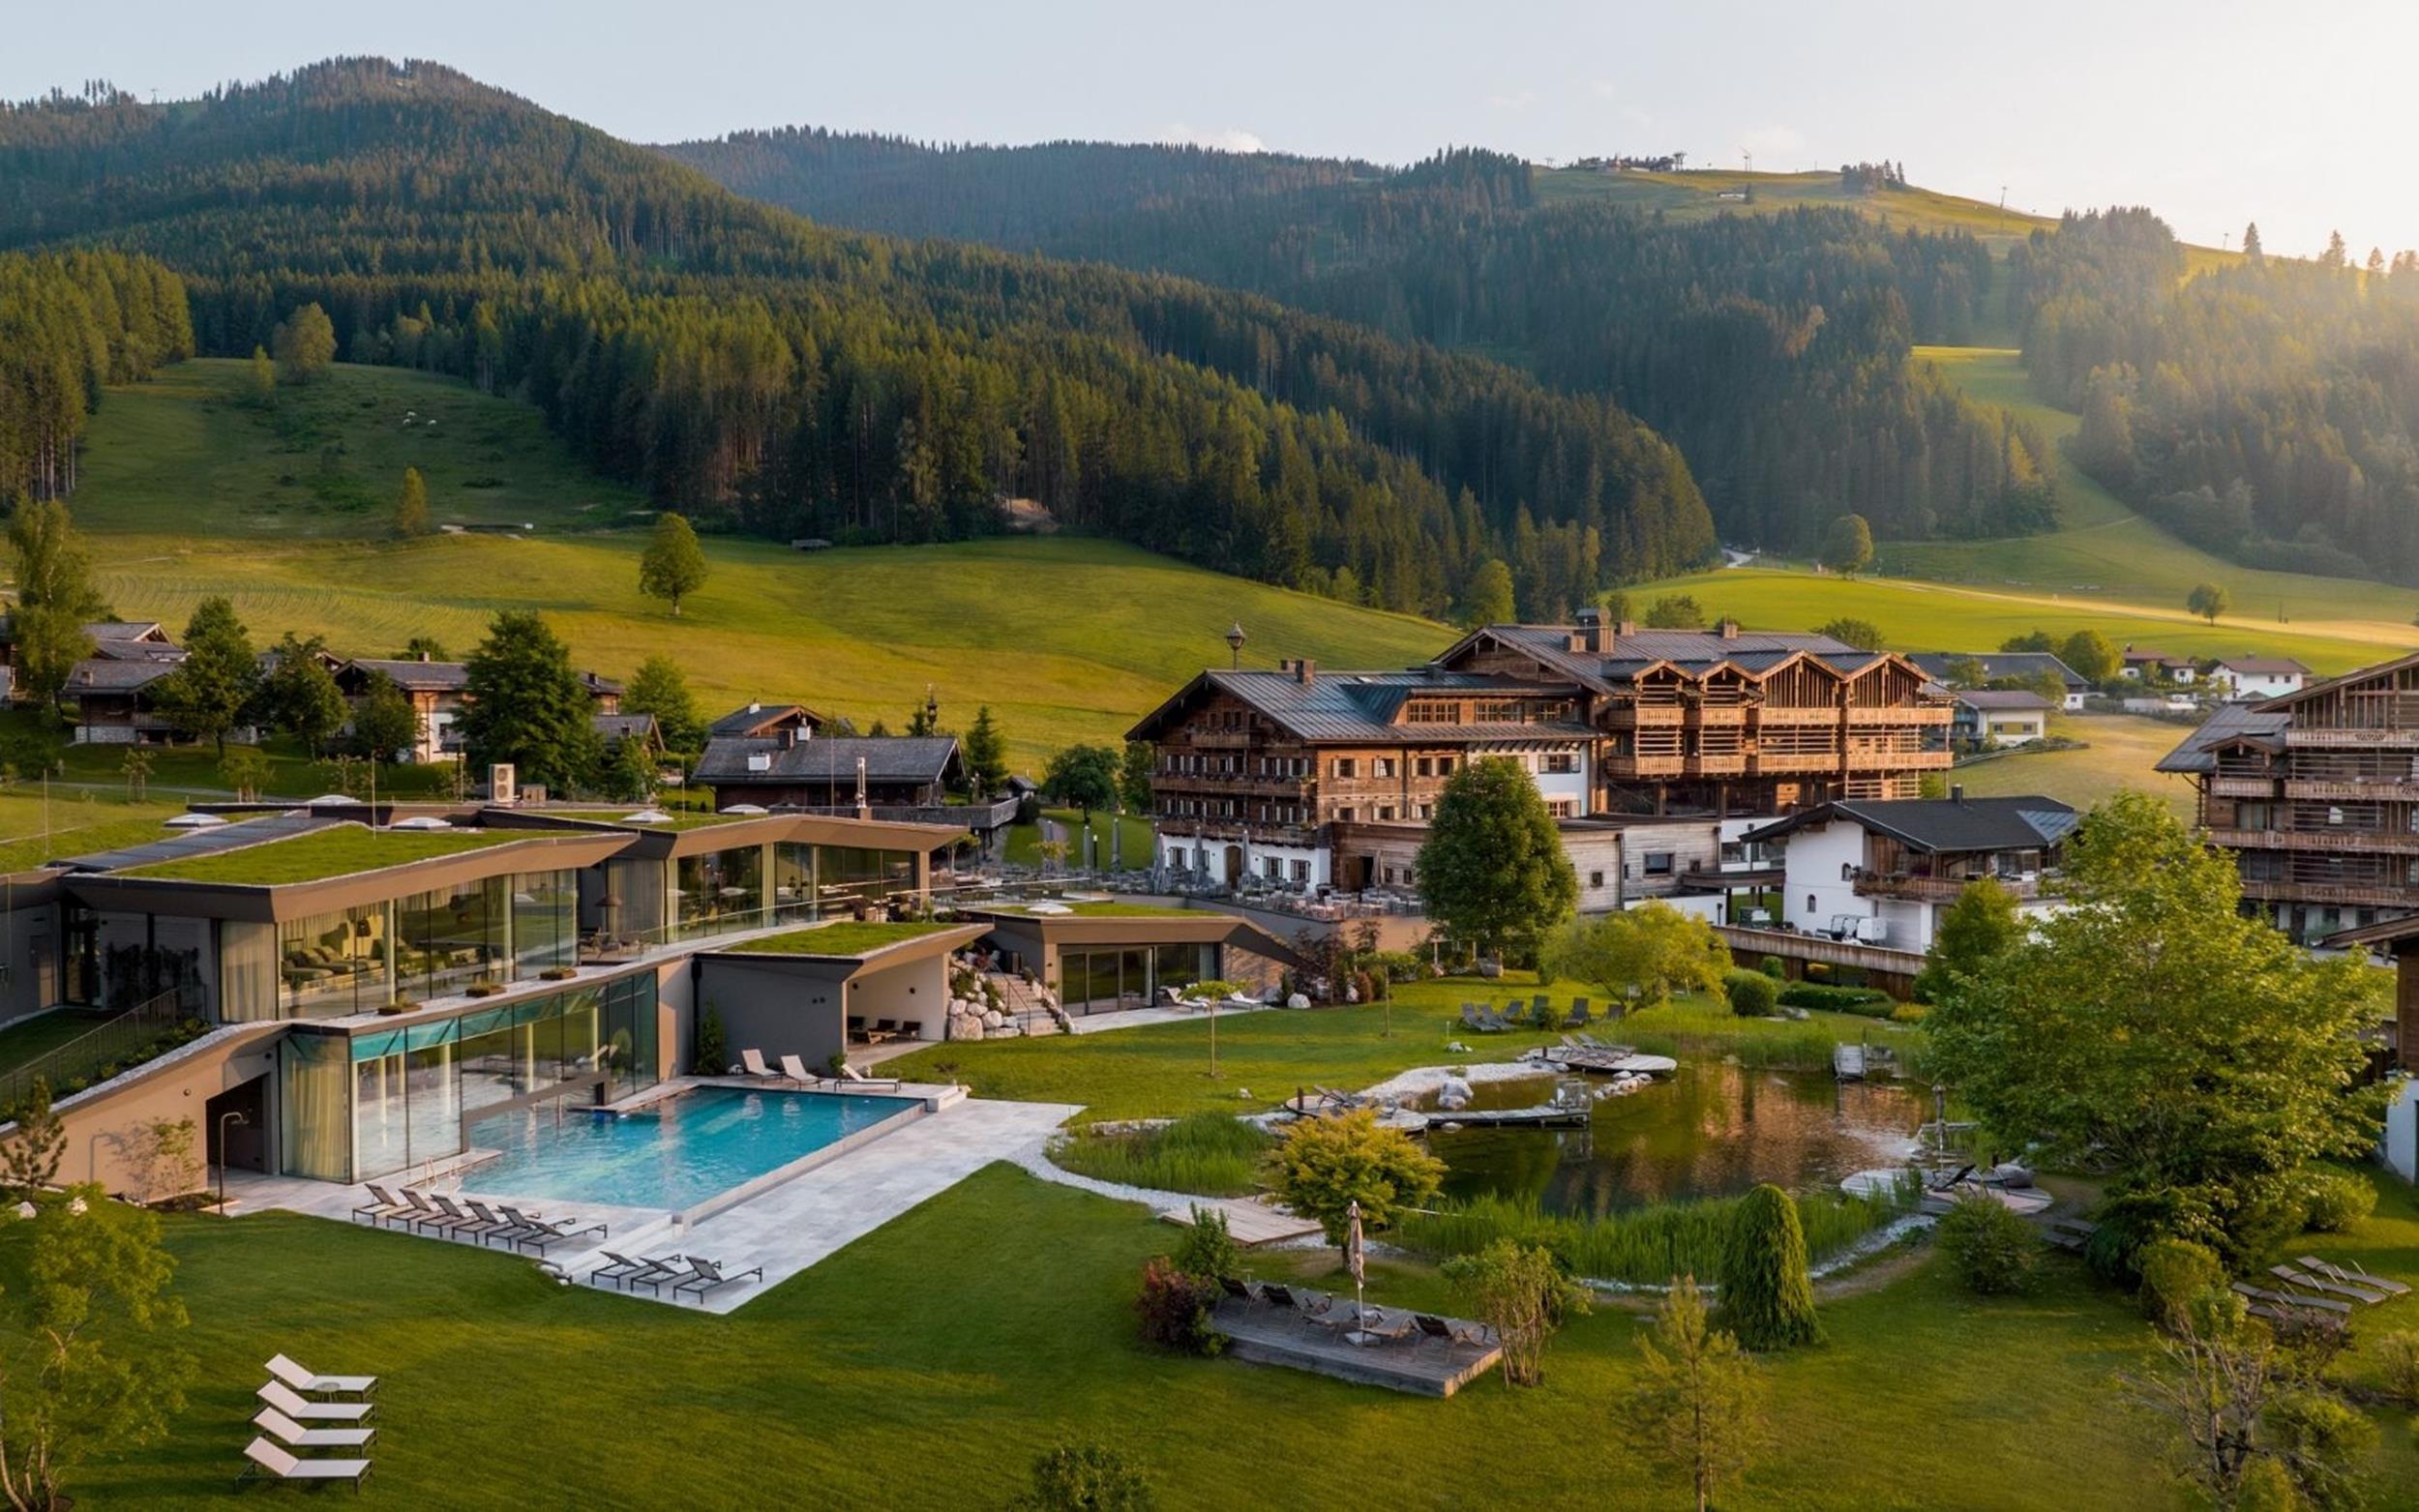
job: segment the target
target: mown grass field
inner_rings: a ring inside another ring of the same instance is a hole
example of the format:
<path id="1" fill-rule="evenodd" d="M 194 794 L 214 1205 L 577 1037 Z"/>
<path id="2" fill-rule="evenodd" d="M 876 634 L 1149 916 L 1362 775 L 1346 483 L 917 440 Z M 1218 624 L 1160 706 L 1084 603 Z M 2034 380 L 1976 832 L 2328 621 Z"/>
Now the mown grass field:
<path id="1" fill-rule="evenodd" d="M 2183 778 L 2157 773 L 2153 765 L 2190 732 L 2186 726 L 2144 717 L 2096 714 L 2080 716 L 2052 716 L 2050 733 L 2086 742 L 2086 749 L 2033 752 L 2021 750 L 1956 768 L 1948 778 L 1976 797 L 2042 793 L 2086 810 L 2127 788 L 2140 789 L 2159 797 L 2188 822 L 2193 816 L 2193 789 Z"/>
<path id="2" fill-rule="evenodd" d="M 1021 1488 L 1033 1453 L 1062 1439 L 1112 1441 L 1145 1469 L 1164 1508 L 1495 1507 L 1686 1506 L 1685 1489 L 1639 1464 L 1618 1436 L 1618 1403 L 1636 1371 L 1639 1316 L 1613 1305 L 1571 1322 L 1550 1349 L 1544 1385 L 1515 1392 L 1491 1379 L 1442 1403 L 1267 1367 L 1159 1355 L 1136 1341 L 1131 1302 L 1143 1258 L 1169 1248 L 1173 1232 L 1144 1212 L 995 1166 L 721 1319 L 551 1282 L 507 1254 L 291 1215 L 167 1220 L 200 1379 L 164 1443 L 101 1455 L 75 1481 L 79 1505 L 219 1506 L 230 1496 L 265 1359 L 282 1349 L 318 1370 L 378 1374 L 378 1440 L 363 1503 L 477 1508 L 546 1505 L 761 1506 L 773 1486 L 811 1478 L 815 1504 L 909 1508 L 1000 1506 Z M 2147 1362 L 2151 1336 L 2126 1297 L 2086 1280 L 2076 1261 L 2055 1256 L 2029 1295 L 1978 1300 L 1926 1259 L 1910 1275 L 1822 1303 L 1826 1345 L 1767 1358 L 1769 1443 L 1724 1506 L 1821 1509 L 2186 1508 L 2153 1421 L 2122 1407 L 2114 1374 Z M 2419 1231 L 2407 1191 L 2395 1189 L 2375 1219 L 2320 1248 L 2416 1280 Z M 1380 1257 L 1370 1264 L 1368 1295 L 1389 1307 L 1450 1307 L 1451 1296 L 1431 1266 Z M 2384 1411 L 2374 1485 L 2406 1487 L 2419 1470 L 2404 1414 Z M 1342 1282 L 1330 1250 L 1254 1255 L 1255 1273 L 1332 1288 Z M 23 1230 L 0 1230 L 1 1308 L 22 1306 Z M 2405 1298 L 2363 1317 L 2366 1336 L 2409 1323 L 2419 1302 Z"/>
<path id="3" fill-rule="evenodd" d="M 1543 203 L 1601 201 L 1658 211 L 1683 220 L 1727 213 L 1773 213 L 1807 205 L 1849 208 L 1900 227 L 1967 230 L 1990 245 L 2002 245 L 2056 223 L 2054 219 L 2001 209 L 1993 203 L 1914 187 L 1859 194 L 1846 191 L 1837 170 L 1753 174 L 1727 168 L 1697 168 L 1669 173 L 1630 171 L 1608 173 L 1573 168 L 1534 170 L 1532 184 Z M 1752 202 L 1719 197 L 1751 187 L 1755 197 Z"/>
<path id="4" fill-rule="evenodd" d="M 221 398 L 243 365 L 196 360 L 147 385 L 112 390 L 93 421 L 88 482 L 72 503 L 90 539 L 102 587 L 119 613 L 180 626 L 202 596 L 227 594 L 260 641 L 285 631 L 323 635 L 345 654 L 392 655 L 422 634 L 463 655 L 500 608 L 544 610 L 583 666 L 620 676 L 658 650 L 678 659 L 710 713 L 750 698 L 788 699 L 898 729 L 931 687 L 956 728 L 989 702 L 1021 767 L 1072 741 L 1111 741 L 1193 673 L 1229 658 L 1222 637 L 1239 619 L 1254 665 L 1303 654 L 1339 666 L 1404 666 L 1450 640 L 1447 627 L 1239 580 L 1109 542 L 1058 538 L 798 553 L 767 541 L 707 538 L 713 577 L 675 618 L 636 587 L 642 532 L 588 528 L 625 518 L 639 500 L 577 467 L 527 409 L 425 374 L 339 367 L 323 389 L 305 392 L 322 445 L 290 454 L 259 413 Z M 434 517 L 537 520 L 533 536 L 445 535 L 395 542 L 385 510 L 318 507 L 309 489 L 279 487 L 282 470 L 314 467 L 329 445 L 387 501 L 406 460 L 428 472 Z M 406 407 L 440 416 L 435 431 L 399 426 Z M 463 481 L 493 476 L 508 487 L 468 489 Z"/>

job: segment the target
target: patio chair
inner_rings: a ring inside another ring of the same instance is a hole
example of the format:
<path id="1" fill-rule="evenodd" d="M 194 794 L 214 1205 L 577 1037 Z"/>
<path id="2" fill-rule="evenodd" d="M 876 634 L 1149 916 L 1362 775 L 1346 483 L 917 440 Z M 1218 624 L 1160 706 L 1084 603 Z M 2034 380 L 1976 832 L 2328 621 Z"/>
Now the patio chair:
<path id="1" fill-rule="evenodd" d="M 385 1220 L 399 1213 L 408 1215 L 412 1210 L 408 1203 L 400 1202 L 390 1194 L 374 1183 L 364 1183 L 372 1199 L 350 1209 L 350 1218 L 358 1220 L 367 1214 L 373 1227 L 383 1227 Z"/>
<path id="2" fill-rule="evenodd" d="M 588 1279 L 592 1284 L 600 1280 L 608 1281 L 619 1288 L 632 1279 L 659 1270 L 671 1273 L 672 1268 L 662 1261 L 650 1259 L 633 1260 L 611 1251 L 600 1251 L 610 1263 L 591 1271 Z M 673 1256 L 673 1261 L 682 1258 Z"/>
<path id="3" fill-rule="evenodd" d="M 1449 1320 L 1438 1315 L 1413 1314 L 1411 1330 L 1418 1333 L 1419 1344 L 1442 1343 L 1448 1355 L 1455 1346 L 1467 1344 L 1477 1348 L 1487 1348 L 1488 1340 L 1485 1324 L 1475 1323 L 1463 1328 L 1455 1328 Z"/>
<path id="4" fill-rule="evenodd" d="M 418 1211 L 413 1220 L 413 1230 L 445 1232 L 463 1223 L 476 1221 L 458 1209 L 453 1209 L 449 1201 L 433 1194 L 406 1189 L 404 1195 Z"/>
<path id="5" fill-rule="evenodd" d="M 766 1063 L 761 1051 L 755 1047 L 741 1051 L 741 1063 L 746 1075 L 754 1079 L 766 1081 L 779 1080 L 781 1075 Z"/>
<path id="6" fill-rule="evenodd" d="M 484 1235 L 496 1227 L 496 1221 L 481 1219 L 459 1206 L 449 1198 L 441 1194 L 430 1194 L 430 1199 L 444 1216 L 451 1221 L 445 1229 L 447 1238 L 472 1237 L 484 1243 Z"/>
<path id="7" fill-rule="evenodd" d="M 851 1015 L 847 1018 L 847 1035 L 852 1041 L 863 1043 L 867 1042 L 867 1026 L 863 1017 Z"/>
<path id="8" fill-rule="evenodd" d="M 463 1204 L 484 1222 L 492 1226 L 480 1235 L 483 1244 L 490 1238 L 501 1240 L 510 1248 L 529 1227 L 529 1220 L 498 1215 L 504 1211 L 500 1202 L 494 1210 L 478 1201 L 465 1199 Z"/>
<path id="9" fill-rule="evenodd" d="M 1567 1020 L 1567 1025 L 1572 1028 L 1583 1028 L 1591 1022 L 1591 1007 L 1589 999 L 1583 996 L 1574 998 L 1571 1010 Z"/>
<path id="10" fill-rule="evenodd" d="M 630 1278 L 624 1290 L 633 1290 L 639 1286 L 646 1286 L 652 1294 L 660 1296 L 664 1286 L 695 1279 L 700 1273 L 697 1268 L 699 1262 L 695 1257 L 672 1257 L 681 1263 L 659 1265 L 658 1269 Z"/>
<path id="11" fill-rule="evenodd" d="M 1532 998 L 1530 1005 L 1530 1017 L 1540 1022 L 1546 1019 L 1551 1013 L 1550 999 L 1546 994 L 1538 993 Z"/>
<path id="12" fill-rule="evenodd" d="M 1256 1300 L 1249 1286 L 1240 1279 L 1230 1276 L 1220 1276 L 1218 1279 L 1221 1290 L 1228 1298 L 1248 1304 Z"/>
<path id="13" fill-rule="evenodd" d="M 701 1304 L 714 1291 L 753 1280 L 761 1283 L 764 1277 L 763 1267 L 758 1266 L 748 1271 L 725 1274 L 716 1262 L 693 1257 L 690 1261 L 693 1273 L 692 1277 L 673 1283 L 673 1294 L 676 1300 L 683 1291 L 692 1292 Z"/>
<path id="14" fill-rule="evenodd" d="M 795 1053 L 786 1053 L 780 1057 L 780 1066 L 784 1079 L 804 1086 L 820 1086 L 827 1084 L 830 1079 L 815 1075 L 806 1068 L 801 1056 Z"/>
<path id="15" fill-rule="evenodd" d="M 273 1435 L 292 1448 L 357 1448 L 366 1446 L 374 1440 L 375 1428 L 336 1428 L 313 1429 L 296 1422 L 272 1407 L 264 1407 L 252 1420 L 254 1425 Z"/>
<path id="16" fill-rule="evenodd" d="M 513 1242 L 516 1249 L 534 1248 L 543 1257 L 550 1245 L 592 1234 L 602 1238 L 609 1235 L 608 1225 L 602 1222 L 576 1229 L 565 1223 L 555 1223 L 523 1214 L 517 1208 L 499 1203 L 497 1208 L 518 1225 L 520 1230 Z"/>
<path id="17" fill-rule="evenodd" d="M 256 1397 L 297 1422 L 327 1422 L 358 1425 L 367 1421 L 375 1411 L 375 1404 L 368 1402 L 327 1402 L 308 1400 L 281 1381 L 272 1379 L 256 1390 Z"/>
<path id="18" fill-rule="evenodd" d="M 1301 1304 L 1288 1287 L 1281 1283 L 1264 1282 L 1259 1289 L 1258 1300 L 1265 1304 L 1299 1314 L 1301 1309 Z"/>
<path id="19" fill-rule="evenodd" d="M 375 1376 L 322 1376 L 312 1373 L 283 1353 L 278 1353 L 264 1367 L 272 1376 L 298 1391 L 331 1395 L 365 1396 L 375 1393 L 378 1381 Z"/>
<path id="20" fill-rule="evenodd" d="M 1486 1025 L 1479 1020 L 1478 1006 L 1465 1000 L 1461 1005 L 1459 1025 L 1474 1031 L 1484 1031 Z"/>
<path id="21" fill-rule="evenodd" d="M 853 1086 L 867 1088 L 885 1088 L 895 1092 L 902 1083 L 896 1079 L 886 1079 L 869 1078 L 851 1066 L 844 1063 L 840 1071 L 841 1079 Z"/>
<path id="22" fill-rule="evenodd" d="M 326 1459 L 303 1460 L 264 1438 L 256 1438 L 244 1450 L 249 1463 L 237 1484 L 256 1474 L 263 1474 L 281 1481 L 349 1481 L 357 1491 L 373 1467 L 369 1459 Z"/>
<path id="23" fill-rule="evenodd" d="M 2359 1267 L 2355 1261 L 2342 1266 L 2312 1256 L 2296 1257 L 2296 1262 L 2317 1274 L 2339 1282 L 2376 1289 L 2397 1296 L 2408 1292 L 2411 1289 L 2404 1283 L 2374 1275 Z"/>

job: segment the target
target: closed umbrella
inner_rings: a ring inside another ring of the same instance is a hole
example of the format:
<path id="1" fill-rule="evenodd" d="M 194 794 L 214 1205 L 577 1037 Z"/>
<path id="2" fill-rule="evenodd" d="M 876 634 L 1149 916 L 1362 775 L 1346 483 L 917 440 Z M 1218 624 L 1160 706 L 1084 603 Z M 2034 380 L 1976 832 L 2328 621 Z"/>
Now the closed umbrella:
<path id="1" fill-rule="evenodd" d="M 1376 1342 L 1379 1336 L 1367 1330 L 1363 1323 L 1366 1314 L 1363 1292 L 1365 1274 L 1365 1248 L 1360 1208 L 1356 1198 L 1348 1205 L 1348 1232 L 1344 1250 L 1346 1266 L 1355 1284 L 1356 1293 L 1355 1328 L 1344 1336 L 1358 1346 Z"/>

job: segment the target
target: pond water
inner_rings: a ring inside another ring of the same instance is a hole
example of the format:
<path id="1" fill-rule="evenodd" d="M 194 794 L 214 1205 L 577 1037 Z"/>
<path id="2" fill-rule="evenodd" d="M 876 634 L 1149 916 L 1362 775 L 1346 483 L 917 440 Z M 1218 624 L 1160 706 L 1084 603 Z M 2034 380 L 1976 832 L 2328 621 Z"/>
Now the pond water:
<path id="1" fill-rule="evenodd" d="M 1857 1171 L 1899 1164 L 1912 1149 L 1915 1133 L 1929 1115 L 1928 1094 L 1909 1082 L 1837 1082 L 1829 1073 L 1753 1070 L 1727 1063 L 1684 1063 L 1675 1075 L 1633 1093 L 1596 1101 L 1588 1129 L 1477 1129 L 1429 1132 L 1428 1147 L 1449 1167 L 1443 1188 L 1448 1196 L 1533 1198 L 1544 1211 L 1589 1216 L 1672 1199 L 1737 1194 L 1767 1180 L 1798 1193 L 1829 1187 Z M 1558 1086 L 1569 1097 L 1572 1080 L 1548 1076 L 1478 1085 L 1474 1108 L 1521 1108 L 1555 1102 Z"/>

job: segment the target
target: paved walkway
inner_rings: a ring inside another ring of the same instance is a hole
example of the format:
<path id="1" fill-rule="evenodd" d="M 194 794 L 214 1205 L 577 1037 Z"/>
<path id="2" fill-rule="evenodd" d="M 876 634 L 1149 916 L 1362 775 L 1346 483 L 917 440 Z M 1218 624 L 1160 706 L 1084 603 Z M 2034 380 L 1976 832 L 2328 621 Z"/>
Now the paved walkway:
<path id="1" fill-rule="evenodd" d="M 1072 1033 L 1082 1035 L 1152 1024 L 1181 1022 L 1205 1022 L 1210 1016 L 1205 1009 L 1152 1006 L 1140 1008 L 1072 1016 Z M 1216 1016 L 1223 1018 L 1248 1013 L 1264 1012 L 1280 1005 L 1256 1004 L 1249 1008 L 1221 1003 Z"/>

